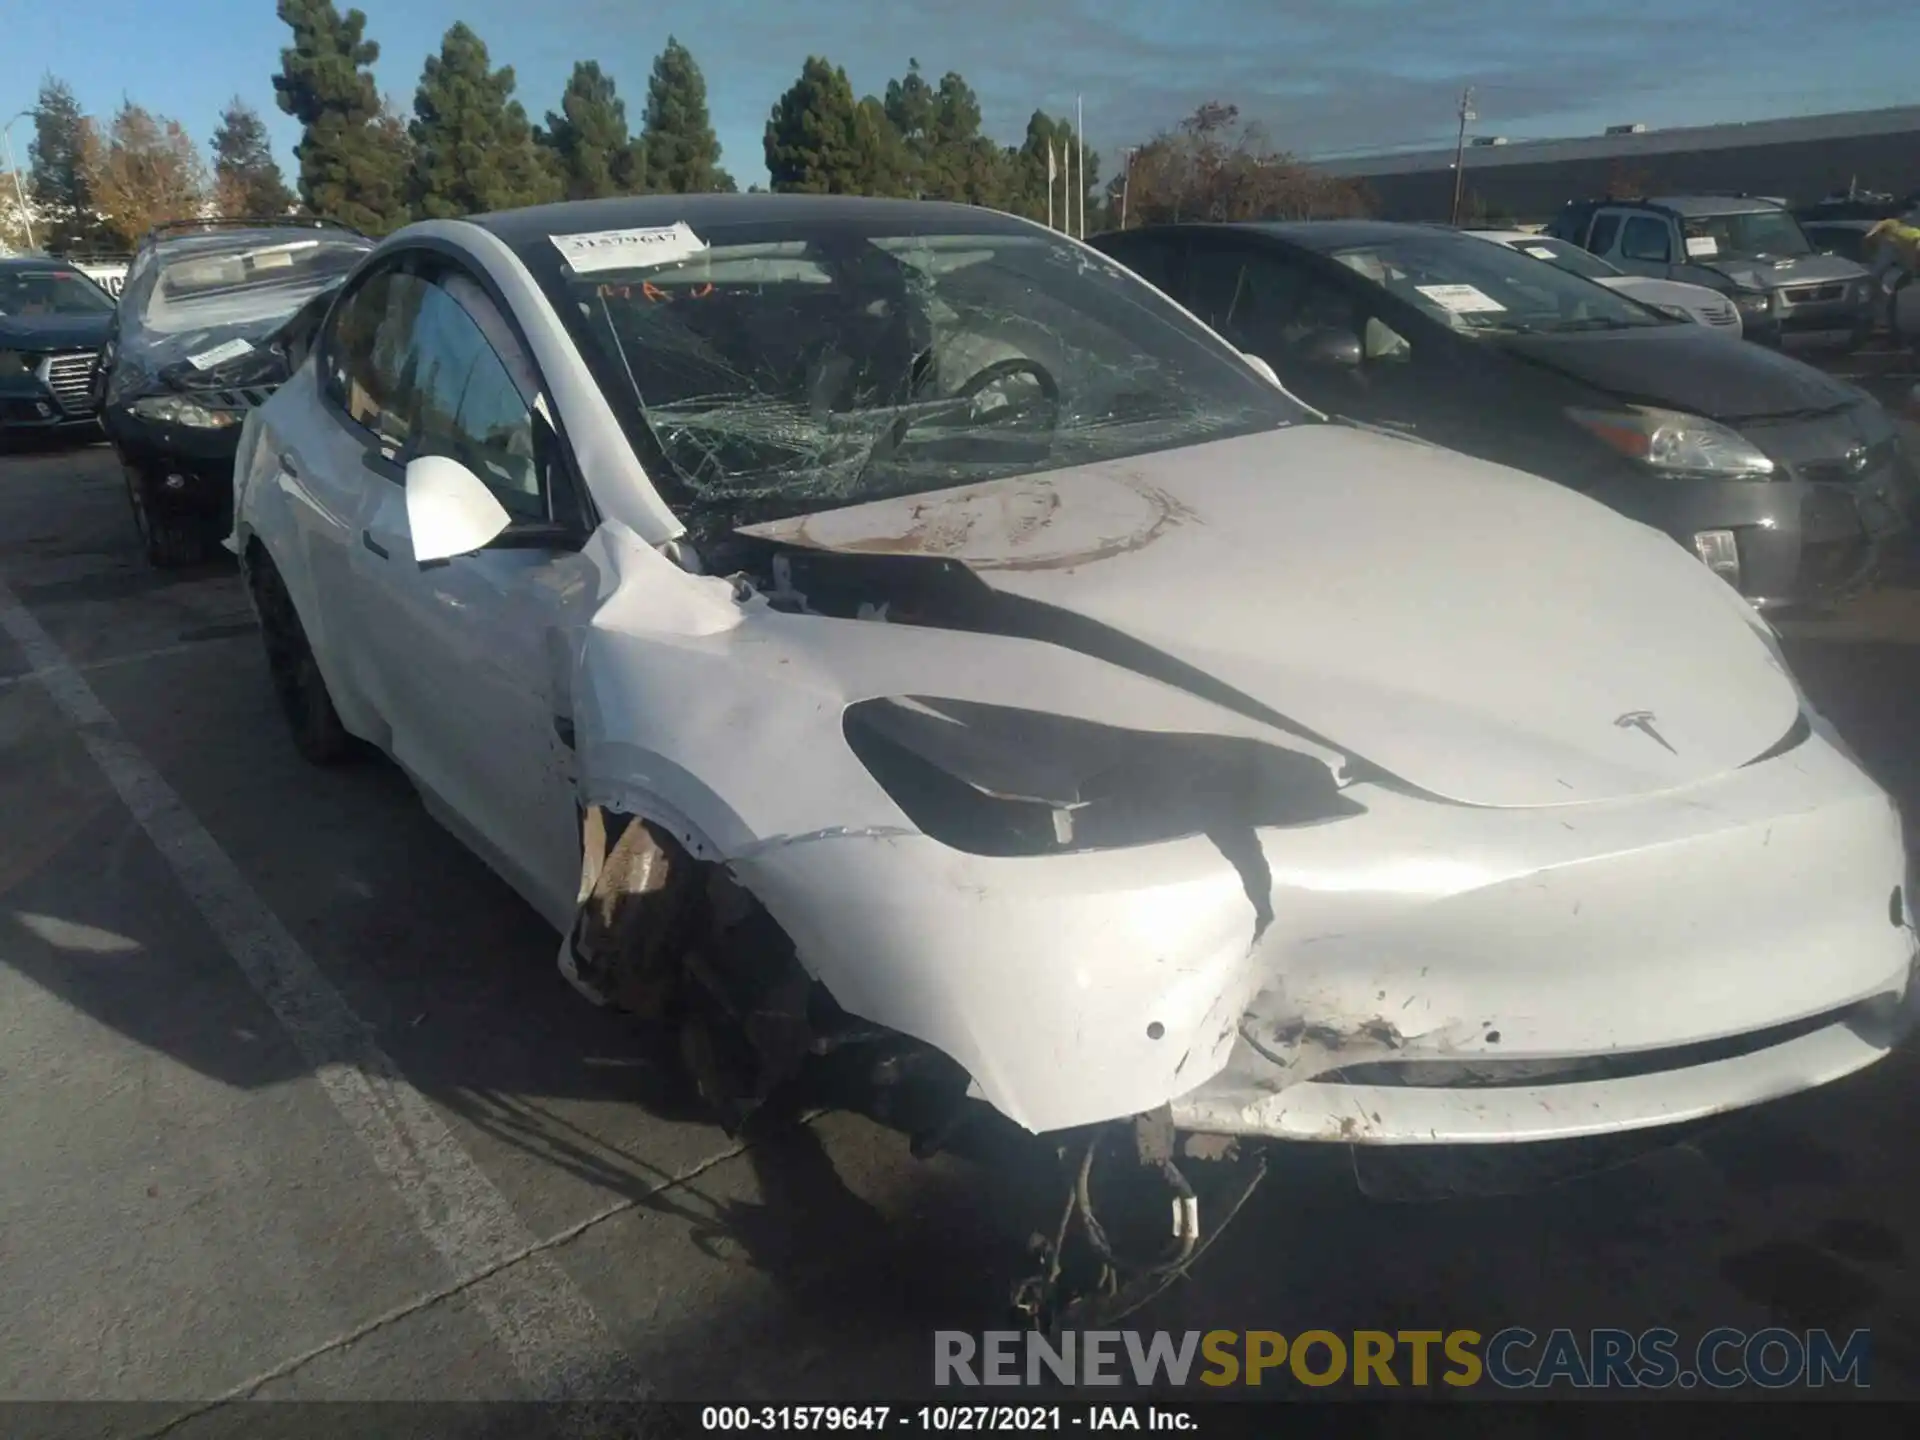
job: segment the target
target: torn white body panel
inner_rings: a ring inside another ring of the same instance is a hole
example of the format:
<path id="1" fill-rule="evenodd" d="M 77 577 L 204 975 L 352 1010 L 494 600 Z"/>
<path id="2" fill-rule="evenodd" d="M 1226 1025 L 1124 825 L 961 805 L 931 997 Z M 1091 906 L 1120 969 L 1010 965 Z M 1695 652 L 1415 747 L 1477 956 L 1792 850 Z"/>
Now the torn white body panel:
<path id="1" fill-rule="evenodd" d="M 1092 656 L 1029 640 L 756 609 L 678 620 L 667 597 L 683 580 L 643 550 L 600 607 L 583 649 L 580 731 L 588 800 L 669 817 L 695 852 L 729 861 L 842 1006 L 935 1045 L 966 1066 L 987 1101 L 1037 1131 L 1175 1105 L 1192 1127 L 1297 1135 L 1302 1123 L 1275 1099 L 1318 1072 L 1271 1066 L 1242 1035 L 1304 1062 L 1330 1031 L 1345 1038 L 1327 1067 L 1369 1056 L 1530 1058 L 1604 1055 L 1696 1044 L 1800 1019 L 1904 988 L 1914 940 L 1888 913 L 1905 866 L 1897 818 L 1884 794 L 1819 734 L 1770 762 L 1741 768 L 1793 727 L 1798 697 L 1723 589 L 1664 540 L 1609 516 L 1558 569 L 1576 596 L 1590 567 L 1640 565 L 1638 597 L 1670 617 L 1629 657 L 1608 627 L 1647 621 L 1594 605 L 1539 604 L 1541 576 L 1489 565 L 1438 602 L 1401 536 L 1431 518 L 1408 500 L 1375 508 L 1370 473 L 1347 463 L 1335 498 L 1300 479 L 1265 517 L 1209 512 L 1204 481 L 1169 490 L 1078 473 L 821 515 L 789 528 L 804 543 L 859 549 L 889 512 L 910 514 L 928 548 L 965 560 L 994 586 L 1031 586 L 1235 678 L 1404 777 L 1510 802 L 1467 806 L 1366 783 L 1348 789 L 1364 816 L 1260 833 L 1272 919 L 1261 932 L 1243 873 L 1208 838 L 1044 858 L 966 855 L 922 834 L 846 750 L 845 707 L 872 696 L 931 693 L 1153 730 L 1249 735 L 1341 765 L 1337 753 Z M 1362 511 L 1387 561 L 1356 587 L 1272 517 L 1292 505 L 1303 536 L 1359 525 Z M 1582 501 L 1491 472 L 1509 523 L 1542 531 Z M 1330 431 L 1260 441 L 1305 476 L 1375 443 Z M 1378 442 L 1409 492 L 1481 466 Z M 1638 696 L 1652 699 L 1676 749 L 1613 722 Z M 1467 662 L 1511 594 L 1534 600 Z M 1214 1077 L 1278 1107 L 1210 1100 Z M 1418 1137 L 1379 1110 L 1375 1139 Z M 1231 536 L 1279 536 L 1241 550 Z"/>
<path id="2" fill-rule="evenodd" d="M 1668 539 L 1546 481 L 1339 426 L 1310 424 L 816 513 L 745 530 L 771 551 L 766 568 L 723 579 L 669 557 L 694 554 L 561 328 L 529 319 L 541 291 L 490 235 L 469 251 L 515 308 L 599 515 L 576 549 L 484 548 L 433 566 L 413 564 L 404 484 L 348 482 L 365 449 L 319 406 L 312 365 L 276 395 L 244 447 L 234 544 L 261 548 L 285 578 L 343 726 L 398 758 L 438 814 L 563 931 L 583 899 L 580 806 L 646 819 L 746 887 L 841 1009 L 950 1055 L 987 1104 L 1040 1133 L 1171 1107 L 1185 1129 L 1260 1136 L 1401 1143 L 1529 1140 L 1664 1123 L 1821 1083 L 1886 1053 L 1916 954 L 1898 815 L 1802 700 L 1744 601 Z M 859 601 L 831 613 L 808 566 L 831 567 Z M 420 232 L 451 244 L 472 227 L 446 221 Z"/>

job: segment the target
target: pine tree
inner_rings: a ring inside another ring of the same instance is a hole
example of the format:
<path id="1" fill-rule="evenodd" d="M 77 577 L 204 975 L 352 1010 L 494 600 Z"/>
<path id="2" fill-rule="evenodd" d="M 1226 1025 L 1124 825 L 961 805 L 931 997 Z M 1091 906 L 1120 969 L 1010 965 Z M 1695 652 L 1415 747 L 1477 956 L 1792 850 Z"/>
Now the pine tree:
<path id="1" fill-rule="evenodd" d="M 687 48 L 671 35 L 651 70 L 642 134 L 648 190 L 659 192 L 684 193 L 732 192 L 737 188 L 732 177 L 719 165 L 720 146 L 710 121 L 704 77 Z"/>
<path id="2" fill-rule="evenodd" d="M 407 154 L 392 143 L 391 129 L 382 125 L 383 106 L 369 67 L 379 58 L 379 45 L 364 38 L 366 16 L 355 8 L 342 16 L 331 0 L 278 0 L 277 16 L 293 30 L 294 44 L 281 50 L 281 72 L 272 78 L 278 106 L 304 126 L 296 152 L 300 198 L 311 213 L 339 220 L 373 234 L 386 233 L 409 219 L 405 190 Z"/>
<path id="3" fill-rule="evenodd" d="M 889 81 L 885 93 L 883 109 L 898 138 L 901 158 L 901 179 L 906 194 L 917 197 L 923 196 L 928 182 L 936 93 L 923 77 L 917 58 L 910 58 L 908 73 L 900 79 Z"/>
<path id="4" fill-rule="evenodd" d="M 630 135 L 624 102 L 618 97 L 613 79 L 603 73 L 596 61 L 577 62 L 563 94 L 560 112 L 547 112 L 545 129 L 536 133 L 536 140 L 553 154 L 566 198 L 583 199 L 637 193 L 645 186 L 644 146 Z"/>
<path id="5" fill-rule="evenodd" d="M 36 237 L 42 247 L 55 254 L 96 247 L 109 242 L 109 232 L 98 217 L 86 173 L 85 157 L 88 123 L 69 84 L 50 75 L 43 79 L 34 113 L 35 133 L 28 150 L 31 168 L 30 191 L 37 218 Z"/>
<path id="6" fill-rule="evenodd" d="M 236 96 L 222 113 L 220 126 L 212 141 L 216 203 L 223 215 L 264 216 L 285 215 L 295 202 L 272 155 L 266 128 L 258 112 Z"/>
<path id="7" fill-rule="evenodd" d="M 410 192 L 419 214 L 432 218 L 449 218 L 540 203 L 557 198 L 561 184 L 547 157 L 536 147 L 524 108 L 511 98 L 515 83 L 512 66 L 492 70 L 485 44 L 461 21 L 446 31 L 439 54 L 427 57 L 415 101 L 415 117 L 410 130 L 414 151 Z"/>
<path id="8" fill-rule="evenodd" d="M 764 134 L 765 158 L 773 191 L 822 194 L 900 194 L 901 180 L 894 157 L 900 141 L 881 101 L 871 97 L 856 103 L 846 71 L 817 56 L 808 57 L 796 82 L 773 106 Z"/>

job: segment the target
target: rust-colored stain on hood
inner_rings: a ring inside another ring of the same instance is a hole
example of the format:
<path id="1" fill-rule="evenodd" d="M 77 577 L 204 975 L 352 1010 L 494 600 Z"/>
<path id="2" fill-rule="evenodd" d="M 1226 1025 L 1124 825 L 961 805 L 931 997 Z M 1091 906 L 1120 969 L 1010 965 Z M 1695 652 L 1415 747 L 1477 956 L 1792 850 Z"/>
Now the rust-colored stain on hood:
<path id="1" fill-rule="evenodd" d="M 746 534 L 824 550 L 869 554 L 920 555 L 956 560 L 978 570 L 1062 570 L 1144 548 L 1170 529 L 1199 519 L 1193 510 L 1137 474 L 1109 468 L 1007 480 L 887 500 L 749 527 Z"/>

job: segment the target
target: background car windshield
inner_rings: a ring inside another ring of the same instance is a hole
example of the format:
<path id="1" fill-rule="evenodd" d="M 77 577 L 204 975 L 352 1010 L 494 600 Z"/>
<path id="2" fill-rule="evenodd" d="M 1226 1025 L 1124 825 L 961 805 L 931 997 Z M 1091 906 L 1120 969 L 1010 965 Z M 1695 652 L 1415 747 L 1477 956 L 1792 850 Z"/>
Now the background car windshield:
<path id="1" fill-rule="evenodd" d="M 1589 279 L 1619 276 L 1622 272 L 1611 264 L 1578 246 L 1559 240 L 1542 236 L 1512 242 L 1511 248 L 1532 258 L 1540 259 L 1572 274 Z"/>
<path id="2" fill-rule="evenodd" d="M 361 237 L 292 238 L 267 234 L 236 245 L 229 240 L 218 247 L 187 245 L 174 255 L 160 254 L 131 284 L 123 302 L 135 322 L 134 328 L 160 337 L 219 330 L 242 331 L 267 328 L 290 316 L 312 297 L 339 283 L 372 246 Z"/>
<path id="3" fill-rule="evenodd" d="M 1661 326 L 1677 323 L 1598 284 L 1507 248 L 1466 236 L 1407 236 L 1335 251 L 1333 258 L 1402 299 L 1459 330 L 1469 333 L 1551 333 Z"/>
<path id="4" fill-rule="evenodd" d="M 99 286 L 85 276 L 72 271 L 0 268 L 0 316 L 23 317 L 58 315 L 71 316 L 111 313 L 115 303 Z"/>
<path id="5" fill-rule="evenodd" d="M 1310 415 L 1245 365 L 1238 355 L 1151 289 L 1110 262 L 1064 240 L 1023 232 L 893 235 L 839 224 L 765 239 L 768 226 L 741 226 L 712 235 L 713 247 L 682 263 L 582 276 L 556 268 L 570 322 L 583 320 L 582 342 L 606 389 L 629 391 L 683 501 L 706 520 L 739 525 L 882 498 L 1147 453 L 1287 425 Z"/>
<path id="6" fill-rule="evenodd" d="M 1812 247 L 1794 216 L 1782 210 L 1751 213 L 1687 217 L 1683 223 L 1684 235 L 1689 241 L 1712 240 L 1714 254 L 1750 257 L 1811 254 Z M 1689 254 L 1697 258 L 1709 258 L 1697 253 L 1699 247 L 1689 244 Z"/>

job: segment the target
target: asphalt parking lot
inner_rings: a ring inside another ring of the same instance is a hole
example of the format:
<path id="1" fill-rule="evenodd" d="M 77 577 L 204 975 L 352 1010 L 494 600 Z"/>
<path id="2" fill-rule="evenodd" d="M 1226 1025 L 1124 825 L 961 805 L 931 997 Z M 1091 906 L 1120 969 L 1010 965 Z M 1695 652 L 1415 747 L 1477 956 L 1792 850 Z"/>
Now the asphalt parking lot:
<path id="1" fill-rule="evenodd" d="M 0 1398 L 164 1400 L 167 1418 L 231 1397 L 418 1398 L 625 1393 L 692 1399 L 910 1399 L 931 1385 L 931 1331 L 995 1327 L 1046 1193 L 1016 1148 L 916 1162 L 901 1135 L 832 1109 L 750 1140 L 732 1140 L 684 1103 L 643 1030 L 581 1001 L 555 971 L 556 936 L 425 814 L 398 773 L 375 760 L 323 774 L 297 759 L 274 709 L 249 611 L 230 563 L 163 575 L 140 561 L 113 457 L 99 446 L 0 457 L 0 1294 Z M 1405 1200 L 1338 1149 L 1285 1158 L 1197 1272 L 1132 1324 L 1177 1329 L 1631 1328 L 1871 1328 L 1873 1395 L 1919 1400 L 1920 1068 L 1910 1050 L 1843 1084 L 1742 1115 L 1617 1169 L 1525 1193 Z M 1795 631 L 1792 654 L 1806 684 L 1911 816 L 1920 816 L 1920 582 L 1903 576 L 1838 619 Z"/>

